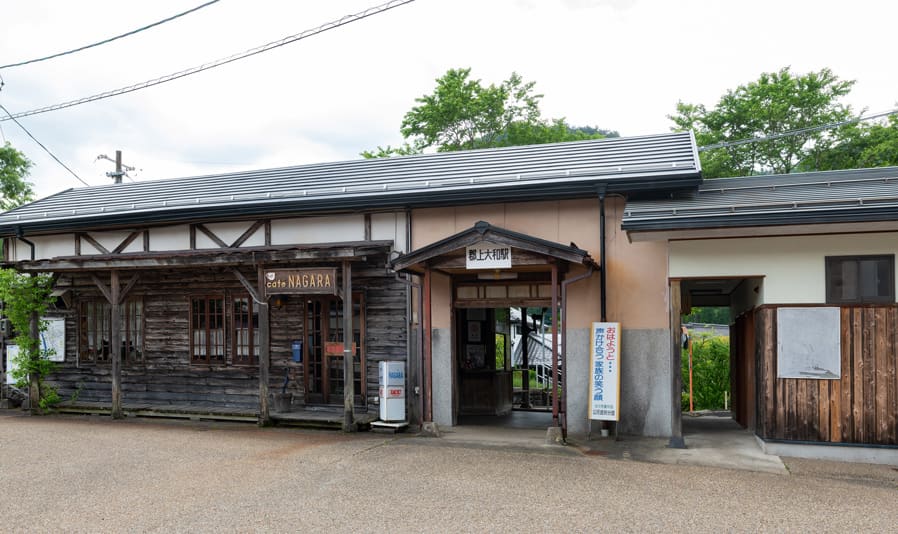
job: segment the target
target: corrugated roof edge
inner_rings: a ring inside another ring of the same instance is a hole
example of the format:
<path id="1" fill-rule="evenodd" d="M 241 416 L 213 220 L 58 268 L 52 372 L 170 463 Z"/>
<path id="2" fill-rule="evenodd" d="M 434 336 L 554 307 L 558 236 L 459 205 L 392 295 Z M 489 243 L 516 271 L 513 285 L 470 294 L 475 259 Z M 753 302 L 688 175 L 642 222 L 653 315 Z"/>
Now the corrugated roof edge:
<path id="1" fill-rule="evenodd" d="M 898 167 L 871 168 L 742 177 L 706 180 L 689 198 L 675 198 L 645 201 L 628 201 L 624 210 L 622 229 L 629 232 L 796 225 L 848 222 L 878 222 L 898 219 Z M 824 197 L 833 190 L 833 186 L 848 185 L 873 188 L 882 184 L 894 185 L 894 194 L 885 197 L 877 191 L 877 196 L 858 194 L 847 197 L 843 195 L 831 195 L 827 198 L 808 199 L 808 191 L 822 192 Z M 794 191 L 796 196 L 789 200 L 778 199 L 767 202 L 757 199 L 766 192 L 781 194 L 785 191 Z M 739 194 L 754 194 L 750 204 L 737 204 Z M 715 195 L 714 202 L 704 203 L 702 196 Z"/>

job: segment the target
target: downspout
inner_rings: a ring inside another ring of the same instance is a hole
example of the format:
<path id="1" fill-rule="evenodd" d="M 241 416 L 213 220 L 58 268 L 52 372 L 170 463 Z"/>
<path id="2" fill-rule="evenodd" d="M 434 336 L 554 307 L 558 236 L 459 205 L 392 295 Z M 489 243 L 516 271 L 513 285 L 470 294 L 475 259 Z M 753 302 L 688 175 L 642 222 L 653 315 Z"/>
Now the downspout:
<path id="1" fill-rule="evenodd" d="M 567 363 L 566 359 L 568 343 L 566 334 L 568 329 L 567 324 L 567 286 L 590 277 L 591 277 L 595 269 L 594 265 L 590 264 L 586 273 L 573 278 L 562 281 L 562 311 L 561 315 L 563 323 L 562 336 L 561 358 L 562 368 L 567 370 Z M 561 399 L 560 397 L 563 418 L 561 426 L 562 428 L 562 439 L 566 441 L 567 432 L 566 409 L 566 397 L 568 380 L 565 380 L 562 388 Z"/>
<path id="2" fill-rule="evenodd" d="M 605 183 L 598 187 L 599 209 L 599 232 L 600 242 L 599 246 L 600 250 L 600 314 L 602 323 L 607 321 L 607 309 L 606 290 L 607 286 L 606 277 L 606 247 L 605 224 L 605 210 L 606 188 Z"/>
<path id="3" fill-rule="evenodd" d="M 411 289 L 418 289 L 418 295 L 417 301 L 419 313 L 423 313 L 423 294 L 421 284 L 411 281 L 411 275 L 405 274 L 406 278 L 400 277 L 400 273 L 396 272 L 394 274 L 397 281 L 404 284 Z M 423 397 L 421 394 L 423 372 L 419 365 L 417 375 L 417 384 L 414 388 L 416 397 L 415 401 L 423 423 Z M 416 327 L 417 357 L 420 359 L 423 353 L 423 329 L 420 317 Z M 409 291 L 407 302 L 409 303 L 408 310 L 408 315 L 410 321 L 411 319 L 411 291 Z M 407 363 L 411 361 L 411 346 L 407 344 Z"/>
<path id="4" fill-rule="evenodd" d="M 16 227 L 16 238 L 28 245 L 30 248 L 30 257 L 31 261 L 35 261 L 35 251 L 36 247 L 34 243 L 24 237 L 24 230 L 20 227 Z"/>

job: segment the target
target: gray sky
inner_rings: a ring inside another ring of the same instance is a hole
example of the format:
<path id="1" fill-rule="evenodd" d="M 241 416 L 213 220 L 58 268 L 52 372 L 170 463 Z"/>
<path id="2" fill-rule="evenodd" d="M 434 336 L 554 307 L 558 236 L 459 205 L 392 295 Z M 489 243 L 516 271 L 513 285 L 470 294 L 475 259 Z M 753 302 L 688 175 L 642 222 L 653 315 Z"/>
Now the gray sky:
<path id="1" fill-rule="evenodd" d="M 373 17 L 231 64 L 142 91 L 19 120 L 90 185 L 106 184 L 112 164 L 95 158 L 122 149 L 125 162 L 143 170 L 133 174 L 136 181 L 357 158 L 361 150 L 402 142 L 398 129 L 403 116 L 448 68 L 471 67 L 474 78 L 498 83 L 514 71 L 537 83 L 544 117 L 565 117 L 571 124 L 596 126 L 634 135 L 668 132 L 677 100 L 713 105 L 725 91 L 789 64 L 798 73 L 829 67 L 842 78 L 858 80 L 848 101 L 856 110 L 882 111 L 895 107 L 898 97 L 898 69 L 893 68 L 894 30 L 898 4 L 881 0 L 830 1 L 546 0 L 420 0 Z M 131 37 L 62 58 L 0 71 L 6 84 L 0 92 L 0 103 L 15 113 L 83 97 L 169 74 L 288 36 L 378 4 L 385 0 L 223 0 L 199 11 Z M 204 0 L 172 0 L 152 2 L 33 0 L 9 0 L 2 5 L 3 30 L 0 34 L 0 64 L 33 58 L 91 43 L 151 23 L 200 4 Z M 36 163 L 30 177 L 40 197 L 82 184 L 52 160 L 11 121 L 0 122 L 4 137 Z"/>

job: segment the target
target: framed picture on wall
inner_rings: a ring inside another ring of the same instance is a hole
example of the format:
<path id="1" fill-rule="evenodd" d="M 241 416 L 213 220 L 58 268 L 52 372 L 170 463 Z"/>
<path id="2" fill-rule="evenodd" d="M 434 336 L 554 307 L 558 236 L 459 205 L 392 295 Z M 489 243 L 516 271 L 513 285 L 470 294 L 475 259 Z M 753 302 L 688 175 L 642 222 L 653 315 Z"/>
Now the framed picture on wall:
<path id="1" fill-rule="evenodd" d="M 478 343 L 482 341 L 481 332 L 481 323 L 478 321 L 467 321 L 467 341 L 473 343 Z"/>
<path id="2" fill-rule="evenodd" d="M 478 369 L 484 367 L 485 359 L 484 345 L 466 345 L 466 352 L 465 367 L 471 369 Z"/>

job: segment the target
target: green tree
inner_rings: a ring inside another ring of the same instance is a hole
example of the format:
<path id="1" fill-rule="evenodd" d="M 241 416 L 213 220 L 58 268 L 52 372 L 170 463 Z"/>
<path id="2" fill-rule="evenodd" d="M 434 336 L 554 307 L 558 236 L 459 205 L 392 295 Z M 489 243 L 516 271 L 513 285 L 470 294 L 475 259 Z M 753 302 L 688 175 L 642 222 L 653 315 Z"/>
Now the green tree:
<path id="1" fill-rule="evenodd" d="M 451 69 L 436 81 L 434 92 L 415 99 L 417 103 L 404 117 L 400 130 L 406 142 L 398 148 L 387 146 L 360 153 L 367 158 L 397 156 L 421 153 L 424 149 L 433 148 L 440 152 L 482 148 L 548 143 L 618 136 L 617 132 L 591 127 L 573 127 L 563 119 L 542 120 L 539 103 L 543 95 L 534 93 L 535 82 L 526 82 L 516 72 L 498 85 L 492 84 L 486 85 L 477 79 L 471 79 L 469 69 Z"/>
<path id="2" fill-rule="evenodd" d="M 32 162 L 12 146 L 7 141 L 0 149 L 0 210 L 6 211 L 12 209 L 32 200 L 34 195 L 31 183 L 27 182 L 24 178 L 28 175 Z"/>
<path id="3" fill-rule="evenodd" d="M 0 299 L 4 304 L 4 314 L 10 321 L 16 334 L 12 341 L 19 347 L 19 354 L 14 358 L 15 368 L 11 373 L 17 387 L 30 387 L 31 409 L 45 410 L 60 400 L 55 388 L 46 384 L 44 380 L 55 368 L 55 364 L 48 359 L 52 353 L 41 349 L 40 334 L 48 328 L 46 321 L 38 320 L 38 335 L 34 336 L 31 331 L 32 318 L 38 318 L 45 313 L 51 300 L 53 277 L 49 275 L 30 275 L 18 272 L 12 269 L 0 269 Z"/>
<path id="4" fill-rule="evenodd" d="M 831 149 L 818 155 L 814 161 L 806 162 L 806 167 L 821 170 L 831 170 L 898 165 L 898 115 L 891 115 L 888 120 L 871 123 L 860 123 L 849 125 L 842 129 L 841 141 Z"/>
<path id="5" fill-rule="evenodd" d="M 699 410 L 713 410 L 725 408 L 725 393 L 730 389 L 729 350 L 729 338 L 725 336 L 700 336 L 692 340 L 693 382 L 694 409 Z M 689 406 L 688 391 L 689 363 L 688 350 L 684 349 L 681 359 L 683 383 L 683 409 L 687 411 Z"/>
<path id="6" fill-rule="evenodd" d="M 787 66 L 774 73 L 764 73 L 756 80 L 726 92 L 714 108 L 708 109 L 703 105 L 678 102 L 676 114 L 668 116 L 674 123 L 674 131 L 694 130 L 698 146 L 704 146 L 778 134 L 846 120 L 852 115 L 850 106 L 841 103 L 840 99 L 849 93 L 855 81 L 840 80 L 829 68 L 796 76 Z M 814 163 L 840 141 L 842 132 L 825 130 L 806 132 L 770 140 L 704 151 L 700 154 L 704 177 L 710 178 L 739 176 L 763 173 L 789 173 L 795 170 L 816 170 Z"/>

